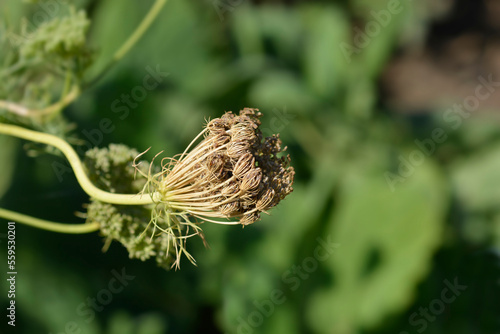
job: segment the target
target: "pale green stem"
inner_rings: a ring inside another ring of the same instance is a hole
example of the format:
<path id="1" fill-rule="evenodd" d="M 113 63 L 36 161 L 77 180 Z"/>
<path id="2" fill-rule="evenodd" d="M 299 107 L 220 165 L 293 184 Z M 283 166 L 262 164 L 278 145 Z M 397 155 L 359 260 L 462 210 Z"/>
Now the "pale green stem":
<path id="1" fill-rule="evenodd" d="M 125 194 L 117 194 L 104 191 L 96 187 L 90 180 L 86 174 L 82 163 L 74 149 L 64 140 L 56 136 L 31 130 L 26 129 L 18 126 L 5 124 L 0 124 L 0 133 L 32 141 L 49 145 L 57 148 L 65 155 L 69 162 L 82 189 L 91 197 L 106 203 L 124 205 L 142 205 L 151 204 L 160 199 L 160 194 L 156 193 L 151 195 Z"/>
<path id="2" fill-rule="evenodd" d="M 154 21 L 168 0 L 157 0 L 150 9 L 147 15 L 145 16 L 140 24 L 133 33 L 115 53 L 109 64 L 104 68 L 101 73 L 96 76 L 87 86 L 91 86 L 107 73 L 114 64 L 124 57 L 143 35 Z"/>
<path id="3" fill-rule="evenodd" d="M 116 51 L 112 61 L 119 61 L 136 43 L 142 36 L 153 22 L 158 15 L 165 4 L 166 4 L 167 0 L 157 0 L 151 8 L 147 15 L 146 15 L 141 23 L 134 32 L 122 46 L 119 50 Z"/>
<path id="4" fill-rule="evenodd" d="M 16 114 L 20 116 L 25 116 L 29 117 L 42 116 L 53 114 L 61 110 L 75 100 L 79 96 L 80 92 L 79 88 L 76 86 L 74 86 L 69 93 L 56 103 L 45 108 L 41 109 L 30 109 L 21 105 L 8 101 L 0 100 L 0 108 Z"/>
<path id="5" fill-rule="evenodd" d="M 89 233 L 97 231 L 100 229 L 100 224 L 96 222 L 83 224 L 67 224 L 57 223 L 53 222 L 32 217 L 8 210 L 0 208 L 0 217 L 10 221 L 23 224 L 42 229 L 55 232 L 71 234 L 78 234 Z"/>

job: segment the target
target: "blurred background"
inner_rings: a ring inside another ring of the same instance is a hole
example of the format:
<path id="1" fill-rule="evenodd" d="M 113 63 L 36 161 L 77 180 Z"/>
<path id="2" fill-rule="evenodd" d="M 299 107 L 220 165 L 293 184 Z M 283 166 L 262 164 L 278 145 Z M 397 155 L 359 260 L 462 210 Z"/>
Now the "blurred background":
<path id="1" fill-rule="evenodd" d="M 183 151 L 207 119 L 250 106 L 261 110 L 264 134 L 280 133 L 297 173 L 293 193 L 259 222 L 246 228 L 203 224 L 210 248 L 206 249 L 200 239 L 191 239 L 187 246 L 198 263 L 197 268 L 184 259 L 180 271 L 166 271 L 151 261 L 130 260 L 124 247 L 115 243 L 103 254 L 103 239 L 97 235 L 62 235 L 17 224 L 17 312 L 15 333 L 97 333 L 115 334 L 198 333 L 331 333 L 335 334 L 500 333 L 500 44 L 500 1 L 362 0 L 314 1 L 284 0 L 170 0 L 140 42 L 117 64 L 63 112 L 72 125 L 71 136 L 81 139 L 79 151 L 120 142 L 142 151 L 150 147 L 149 159 L 162 149 L 169 157 Z M 48 154 L 28 157 L 24 142 L 0 136 L 0 206 L 41 218 L 70 223 L 82 223 L 74 212 L 84 212 L 88 199 L 61 157 Z M 86 76 L 90 79 L 100 72 L 146 14 L 153 1 L 76 1 L 76 7 L 85 10 L 90 21 L 86 39 L 96 54 Z M 64 7 L 64 0 L 30 1 L 1 0 L 0 9 L 5 24 L 17 26 L 23 16 L 35 20 L 38 15 L 61 15 L 54 8 Z M 6 222 L 1 219 L 0 258 L 6 262 Z M 2 310 L 8 306 L 6 279 L 0 282 Z"/>

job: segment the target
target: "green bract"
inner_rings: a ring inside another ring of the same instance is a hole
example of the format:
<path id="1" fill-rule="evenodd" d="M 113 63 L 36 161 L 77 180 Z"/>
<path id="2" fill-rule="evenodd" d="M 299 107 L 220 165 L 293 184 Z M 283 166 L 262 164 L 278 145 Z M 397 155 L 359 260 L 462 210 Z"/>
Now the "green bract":
<path id="1" fill-rule="evenodd" d="M 155 234 L 155 225 L 150 223 L 152 219 L 152 210 L 155 205 L 136 206 L 114 205 L 97 200 L 92 198 L 87 210 L 87 223 L 99 222 L 101 234 L 106 238 L 106 249 L 114 239 L 126 247 L 130 257 L 145 260 L 155 256 L 158 265 L 167 268 L 172 264 L 174 248 L 169 242 L 169 235 L 162 233 Z M 92 181 L 102 189 L 115 193 L 138 193 L 142 191 L 146 180 L 138 174 L 140 178 L 135 178 L 135 169 L 133 165 L 134 160 L 139 154 L 136 150 L 123 145 L 112 144 L 107 148 L 99 149 L 95 148 L 87 151 L 84 161 Z M 138 166 L 146 173 L 150 165 L 145 163 Z M 167 224 L 162 220 L 156 224 Z"/>

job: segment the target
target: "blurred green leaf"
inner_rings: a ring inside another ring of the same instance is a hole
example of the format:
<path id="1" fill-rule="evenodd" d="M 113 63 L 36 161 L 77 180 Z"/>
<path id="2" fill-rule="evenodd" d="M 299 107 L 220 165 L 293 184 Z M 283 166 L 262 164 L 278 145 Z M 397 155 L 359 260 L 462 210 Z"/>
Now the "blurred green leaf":
<path id="1" fill-rule="evenodd" d="M 385 26 L 379 24 L 380 32 L 372 37 L 368 37 L 370 41 L 368 46 L 362 50 L 357 60 L 359 60 L 359 68 L 363 73 L 363 75 L 375 81 L 383 70 L 388 59 L 391 55 L 392 50 L 397 44 L 397 37 L 400 31 L 405 18 L 404 11 L 409 9 L 405 8 L 401 13 L 391 16 L 389 23 Z M 372 17 L 370 17 L 368 22 L 378 22 Z"/>
<path id="2" fill-rule="evenodd" d="M 125 311 L 119 311 L 114 313 L 111 317 L 109 321 L 107 333 L 110 334 L 134 334 L 134 322 L 131 316 Z"/>
<path id="3" fill-rule="evenodd" d="M 268 300 L 272 290 L 280 287 L 281 277 L 284 271 L 295 263 L 297 255 L 297 247 L 304 242 L 304 235 L 317 223 L 323 211 L 330 203 L 330 194 L 338 181 L 340 168 L 332 169 L 332 162 L 326 159 L 317 166 L 313 179 L 306 184 L 300 184 L 294 185 L 294 192 L 276 208 L 272 212 L 270 216 L 263 219 L 262 223 L 265 233 L 259 241 L 249 245 L 243 259 L 234 259 L 224 277 L 226 283 L 219 285 L 224 294 L 224 300 L 222 314 L 225 327 L 233 332 L 243 323 L 248 321 L 248 317 L 256 310 L 254 301 Z M 297 310 L 293 307 L 294 303 L 290 301 L 282 305 L 275 305 L 276 313 L 265 319 L 265 325 L 271 329 L 276 328 L 286 314 L 293 314 L 293 319 L 299 320 Z M 273 333 L 273 331 L 261 328 L 257 328 L 258 333 Z M 244 229 L 260 228 L 256 226 L 250 226 Z M 294 327 L 295 321 L 286 326 Z"/>
<path id="4" fill-rule="evenodd" d="M 459 200 L 470 210 L 484 210 L 497 208 L 500 201 L 500 145 L 497 144 L 487 148 L 483 151 L 472 155 L 462 160 L 457 162 L 451 167 L 452 179 L 456 189 Z"/>
<path id="5" fill-rule="evenodd" d="M 150 313 L 139 316 L 135 318 L 132 315 L 125 311 L 117 311 L 112 314 L 109 321 L 107 334 L 164 334 L 168 333 L 165 322 L 160 314 Z"/>
<path id="6" fill-rule="evenodd" d="M 233 35 L 235 35 L 239 53 L 243 56 L 256 55 L 262 55 L 264 52 L 264 48 L 261 30 L 260 28 L 258 10 L 245 4 L 238 7 L 237 11 L 233 13 L 232 26 Z"/>
<path id="7" fill-rule="evenodd" d="M 92 44 L 97 48 L 99 55 L 89 73 L 89 78 L 95 77 L 111 60 L 114 54 L 127 39 L 141 19 L 141 13 L 138 9 L 138 5 L 134 2 L 114 0 L 102 2 L 97 3 L 98 8 L 92 19 L 91 31 L 90 32 Z"/>
<path id="8" fill-rule="evenodd" d="M 11 137 L 0 135 L 0 174 L 0 200 L 5 193 L 6 193 L 10 186 L 14 172 L 16 163 L 16 156 L 17 140 Z"/>
<path id="9" fill-rule="evenodd" d="M 301 51 L 301 36 L 302 38 L 304 28 L 300 18 L 300 12 L 293 10 L 286 6 L 279 6 L 269 5 L 258 8 L 259 14 L 259 26 L 262 32 L 264 38 L 268 40 L 272 43 L 273 49 L 277 56 L 285 62 L 288 61 L 293 63 L 297 61 L 296 53 Z"/>
<path id="10" fill-rule="evenodd" d="M 166 324 L 161 314 L 150 313 L 142 315 L 139 319 L 138 329 L 137 334 L 167 334 Z"/>
<path id="11" fill-rule="evenodd" d="M 256 105 L 263 110 L 271 110 L 275 108 L 280 108 L 285 106 L 293 112 L 307 113 L 316 104 L 315 100 L 301 81 L 292 74 L 287 72 L 271 72 L 266 75 L 264 75 L 257 79 L 249 91 L 249 98 L 252 104 Z"/>
<path id="12" fill-rule="evenodd" d="M 492 232 L 494 243 L 493 242 L 494 247 L 495 247 L 500 250 L 500 215 L 497 215 L 495 218 Z"/>
<path id="13" fill-rule="evenodd" d="M 330 99 L 334 96 L 339 93 L 339 89 L 342 85 L 348 68 L 347 61 L 344 56 L 339 50 L 339 45 L 343 42 L 347 41 L 349 37 L 349 23 L 346 18 L 344 13 L 335 7 L 315 6 L 309 6 L 304 8 L 303 14 L 307 33 L 305 40 L 304 53 L 304 69 L 305 81 L 311 90 L 324 98 Z"/>
<path id="14" fill-rule="evenodd" d="M 319 333 L 332 333 L 347 334 L 354 333 L 361 328 L 370 328 L 378 324 L 384 317 L 405 307 L 411 300 L 416 285 L 428 271 L 433 254 L 440 243 L 443 219 L 447 208 L 447 192 L 442 177 L 431 162 L 425 162 L 394 193 L 384 181 L 384 170 L 365 168 L 354 168 L 342 181 L 338 210 L 333 213 L 329 227 L 324 233 L 341 245 L 336 255 L 327 259 L 325 263 L 334 278 L 335 284 L 316 293 L 308 308 L 309 323 Z"/>
<path id="15" fill-rule="evenodd" d="M 27 246 L 16 248 L 17 262 L 17 269 L 21 274 L 16 277 L 16 303 L 19 307 L 20 312 L 27 314 L 49 331 L 57 333 L 66 331 L 70 327 L 80 329 L 82 333 L 92 333 L 97 334 L 101 333 L 98 322 L 90 318 L 91 313 L 96 314 L 89 304 L 87 298 L 95 298 L 95 292 L 91 293 L 85 288 L 85 279 L 74 274 L 66 268 L 58 267 L 42 258 L 44 254 L 31 252 Z"/>
<path id="16" fill-rule="evenodd" d="M 258 333 L 267 333 L 272 334 L 276 333 L 297 334 L 302 333 L 298 317 L 296 316 L 296 312 L 295 305 L 291 303 L 277 306 L 275 312 L 270 319 L 269 324 L 261 331 Z"/>

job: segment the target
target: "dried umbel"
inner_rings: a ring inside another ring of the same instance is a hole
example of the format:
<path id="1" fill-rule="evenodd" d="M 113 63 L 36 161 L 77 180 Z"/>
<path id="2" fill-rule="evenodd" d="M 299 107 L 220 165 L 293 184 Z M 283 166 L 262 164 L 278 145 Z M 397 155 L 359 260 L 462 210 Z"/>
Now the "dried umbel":
<path id="1" fill-rule="evenodd" d="M 201 229 L 198 225 L 203 221 L 224 224 L 240 224 L 244 226 L 251 224 L 258 220 L 262 212 L 266 213 L 271 208 L 275 206 L 293 190 L 294 168 L 289 166 L 290 157 L 280 154 L 287 149 L 282 147 L 278 134 L 264 139 L 259 127 L 262 114 L 256 109 L 244 108 L 238 115 L 228 112 L 221 117 L 209 121 L 204 129 L 180 156 L 172 158 L 165 158 L 162 162 L 162 171 L 151 178 L 154 190 L 161 194 L 161 201 L 156 205 L 162 216 L 168 216 L 169 226 L 157 226 L 159 230 L 170 234 L 183 242 L 188 237 L 187 232 L 182 233 L 183 228 L 201 235 Z M 180 243 L 180 249 L 184 252 L 184 243 Z"/>
<path id="2" fill-rule="evenodd" d="M 281 141 L 277 134 L 264 139 L 259 128 L 261 113 L 256 109 L 245 108 L 238 115 L 228 112 L 221 117 L 211 120 L 197 138 L 204 136 L 203 140 L 189 152 L 185 152 L 176 159 L 167 159 L 162 171 L 157 190 L 163 195 L 163 201 L 168 208 L 202 220 L 220 223 L 229 223 L 216 219 L 229 218 L 232 223 L 251 224 L 259 219 L 261 213 L 276 205 L 292 191 L 294 171 L 289 165 L 290 160 L 289 156 L 279 156 L 286 148 L 281 148 Z"/>

